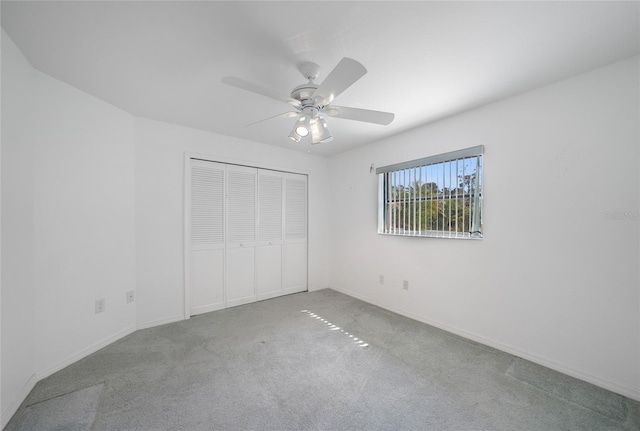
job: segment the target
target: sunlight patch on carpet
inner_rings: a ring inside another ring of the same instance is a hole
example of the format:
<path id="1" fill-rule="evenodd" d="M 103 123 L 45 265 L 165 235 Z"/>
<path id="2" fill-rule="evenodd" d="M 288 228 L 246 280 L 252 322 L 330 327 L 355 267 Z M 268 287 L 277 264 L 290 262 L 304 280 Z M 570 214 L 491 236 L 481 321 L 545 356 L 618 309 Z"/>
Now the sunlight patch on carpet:
<path id="1" fill-rule="evenodd" d="M 339 333 L 343 334 L 358 346 L 365 349 L 369 347 L 369 344 L 365 342 L 361 339 L 348 332 L 343 329 L 320 316 L 306 309 L 301 311 L 302 313 L 306 313 L 310 318 L 318 320 L 321 323 L 327 325 L 327 328 L 332 331 L 340 331 Z"/>

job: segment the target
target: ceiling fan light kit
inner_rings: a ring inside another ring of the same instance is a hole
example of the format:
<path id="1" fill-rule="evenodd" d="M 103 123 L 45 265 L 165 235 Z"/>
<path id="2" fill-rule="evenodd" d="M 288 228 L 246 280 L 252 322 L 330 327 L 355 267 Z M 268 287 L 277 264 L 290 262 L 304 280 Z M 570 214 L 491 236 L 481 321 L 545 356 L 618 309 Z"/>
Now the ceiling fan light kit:
<path id="1" fill-rule="evenodd" d="M 302 114 L 295 123 L 293 129 L 289 135 L 289 138 L 293 140 L 294 142 L 299 143 L 303 137 L 306 137 L 309 133 L 309 128 L 307 122 L 308 116 Z"/>
<path id="2" fill-rule="evenodd" d="M 328 129 L 325 119 L 320 116 L 317 116 L 311 120 L 310 126 L 311 138 L 311 144 L 316 144 L 330 142 L 333 138 Z"/>
<path id="3" fill-rule="evenodd" d="M 308 82 L 295 87 L 289 97 L 282 95 L 275 91 L 235 77 L 223 77 L 222 83 L 239 88 L 290 104 L 297 110 L 269 118 L 298 116 L 291 132 L 288 137 L 298 144 L 303 139 L 308 139 L 312 145 L 331 141 L 333 137 L 329 131 L 326 121 L 319 113 L 323 112 L 332 117 L 384 125 L 390 124 L 394 118 L 394 113 L 336 106 L 330 104 L 335 98 L 368 72 L 363 65 L 352 59 L 344 57 L 319 86 L 313 82 L 319 75 L 319 67 L 316 63 L 304 62 L 298 64 L 298 68 Z M 257 124 L 263 120 L 251 124 Z"/>
<path id="4" fill-rule="evenodd" d="M 318 109 L 312 106 L 308 106 L 303 108 L 302 112 L 294 125 L 293 129 L 288 137 L 298 144 L 305 137 L 310 136 L 310 140 L 312 144 L 327 142 L 333 139 L 328 129 L 325 119 L 318 114 Z"/>

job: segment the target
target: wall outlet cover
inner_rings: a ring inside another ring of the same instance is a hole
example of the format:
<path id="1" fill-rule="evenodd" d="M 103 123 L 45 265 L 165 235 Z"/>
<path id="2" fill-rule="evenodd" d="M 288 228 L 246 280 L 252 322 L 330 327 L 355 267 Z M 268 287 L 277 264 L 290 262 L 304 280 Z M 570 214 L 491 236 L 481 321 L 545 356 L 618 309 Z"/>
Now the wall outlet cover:
<path id="1" fill-rule="evenodd" d="M 106 299 L 102 298 L 101 299 L 97 299 L 95 302 L 95 312 L 96 314 L 104 312 L 106 309 Z"/>

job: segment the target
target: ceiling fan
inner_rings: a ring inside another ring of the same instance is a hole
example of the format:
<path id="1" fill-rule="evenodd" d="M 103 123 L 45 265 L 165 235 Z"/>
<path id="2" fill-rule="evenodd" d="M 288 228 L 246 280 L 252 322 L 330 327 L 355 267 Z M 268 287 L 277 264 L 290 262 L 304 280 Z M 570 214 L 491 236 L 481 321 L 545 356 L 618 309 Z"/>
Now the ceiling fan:
<path id="1" fill-rule="evenodd" d="M 320 85 L 313 82 L 319 75 L 319 66 L 312 62 L 303 62 L 299 64 L 298 68 L 308 82 L 295 87 L 289 97 L 272 90 L 236 77 L 222 77 L 222 83 L 290 104 L 295 110 L 264 119 L 250 125 L 280 117 L 289 118 L 298 117 L 288 137 L 298 143 L 304 138 L 308 138 L 312 144 L 327 142 L 333 139 L 329 131 L 325 119 L 319 114 L 324 113 L 328 116 L 383 125 L 389 125 L 395 117 L 392 113 L 332 105 L 333 100 L 340 94 L 367 73 L 366 67 L 354 60 L 346 57 L 341 60 Z"/>

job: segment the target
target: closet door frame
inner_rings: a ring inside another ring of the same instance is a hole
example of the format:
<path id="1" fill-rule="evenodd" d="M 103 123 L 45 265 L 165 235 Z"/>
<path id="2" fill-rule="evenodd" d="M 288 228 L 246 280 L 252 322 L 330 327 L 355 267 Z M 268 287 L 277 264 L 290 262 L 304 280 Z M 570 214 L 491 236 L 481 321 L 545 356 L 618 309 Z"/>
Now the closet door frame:
<path id="1" fill-rule="evenodd" d="M 184 286 L 183 284 L 184 300 L 184 319 L 190 319 L 191 313 L 191 255 L 191 160 L 193 159 L 223 164 L 243 166 L 253 168 L 277 171 L 287 174 L 287 173 L 303 175 L 307 176 L 307 209 L 309 205 L 309 196 L 308 192 L 309 182 L 309 172 L 305 170 L 286 168 L 279 166 L 251 161 L 231 158 L 214 156 L 200 153 L 188 152 L 184 152 L 183 205 L 184 220 L 183 229 L 183 237 L 184 241 L 183 250 Z M 308 241 L 309 212 L 307 212 L 307 256 L 306 260 L 307 272 L 307 279 L 306 283 L 308 291 L 309 282 Z"/>

